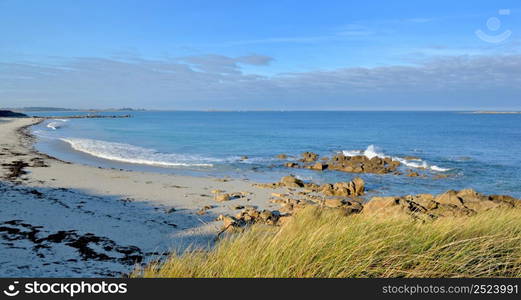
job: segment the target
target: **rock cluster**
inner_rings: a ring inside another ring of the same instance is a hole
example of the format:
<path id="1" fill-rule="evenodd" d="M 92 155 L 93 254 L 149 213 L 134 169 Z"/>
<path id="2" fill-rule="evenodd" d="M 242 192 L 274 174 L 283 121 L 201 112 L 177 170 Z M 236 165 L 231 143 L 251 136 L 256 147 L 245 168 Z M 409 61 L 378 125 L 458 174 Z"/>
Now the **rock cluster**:
<path id="1" fill-rule="evenodd" d="M 219 221 L 223 221 L 223 228 L 221 232 L 226 232 L 234 231 L 241 228 L 251 224 L 260 223 L 271 225 L 277 225 L 278 220 L 281 216 L 280 212 L 275 210 L 274 211 L 266 210 L 260 211 L 255 208 L 247 208 L 240 212 L 234 216 L 229 216 L 221 215 L 216 219 Z"/>
<path id="2" fill-rule="evenodd" d="M 319 161 L 319 155 L 312 152 L 305 152 L 301 154 L 302 158 L 297 162 L 289 162 L 285 163 L 285 167 L 296 168 L 306 168 L 314 170 L 322 171 L 327 169 L 355 173 L 365 173 L 384 174 L 394 172 L 396 172 L 398 167 L 400 166 L 400 162 L 394 161 L 390 158 L 386 158 L 374 157 L 370 159 L 364 155 L 352 156 L 346 156 L 341 153 L 339 153 L 330 159 L 326 157 Z"/>
<path id="3" fill-rule="evenodd" d="M 352 180 L 353 181 L 347 182 L 340 182 L 333 184 L 325 184 L 320 187 L 320 191 L 325 195 L 330 196 L 334 196 L 351 197 L 363 195 L 365 191 L 365 183 L 361 178 L 357 177 Z"/>
<path id="4" fill-rule="evenodd" d="M 271 194 L 272 198 L 270 202 L 278 204 L 282 207 L 278 210 L 271 211 L 267 210 L 261 211 L 251 207 L 246 208 L 235 216 L 219 216 L 218 220 L 224 221 L 223 231 L 228 231 L 243 227 L 250 224 L 259 223 L 274 225 L 279 225 L 283 223 L 295 213 L 306 206 L 313 205 L 319 206 L 330 209 L 337 209 L 346 214 L 357 213 L 362 210 L 362 201 L 356 197 L 365 194 L 365 182 L 360 178 L 355 178 L 349 182 L 340 182 L 333 184 L 327 184 L 319 185 L 312 183 L 305 183 L 299 179 L 293 176 L 284 176 L 279 182 L 267 184 L 256 184 L 257 187 L 270 188 L 288 188 L 289 193 L 281 193 L 275 192 Z"/>
<path id="5" fill-rule="evenodd" d="M 288 193 L 273 192 L 271 202 L 281 205 L 280 210 L 272 211 L 259 211 L 254 208 L 248 208 L 242 211 L 234 217 L 228 216 L 219 216 L 224 223 L 224 230 L 228 230 L 259 222 L 272 225 L 281 225 L 293 215 L 303 208 L 312 205 L 338 210 L 347 215 L 358 213 L 380 217 L 404 216 L 423 221 L 436 219 L 442 217 L 458 217 L 471 216 L 481 212 L 493 209 L 504 209 L 521 208 L 521 200 L 510 196 L 502 195 L 483 195 L 472 189 L 466 189 L 458 191 L 450 190 L 439 195 L 427 194 L 410 195 L 398 197 L 374 197 L 365 204 L 358 196 L 363 195 L 365 191 L 364 181 L 360 178 L 356 178 L 351 181 L 320 185 L 303 182 L 293 176 L 287 176 L 282 178 L 280 182 L 269 184 L 262 186 L 274 188 L 287 187 Z"/>
<path id="6" fill-rule="evenodd" d="M 403 215 L 422 220 L 448 216 L 469 216 L 486 210 L 502 208 L 506 209 L 511 208 L 517 208 L 521 207 L 521 202 L 517 199 L 510 196 L 500 195 L 485 195 L 478 193 L 472 189 L 466 189 L 458 191 L 450 190 L 442 194 L 437 195 L 427 194 L 410 195 L 399 197 L 374 197 L 364 205 L 363 214 L 383 216 Z"/>
<path id="7" fill-rule="evenodd" d="M 313 205 L 320 206 L 325 208 L 336 209 L 341 210 L 344 214 L 348 215 L 349 214 L 361 212 L 363 207 L 360 199 L 354 198 L 350 199 L 340 198 L 324 198 L 320 197 L 303 199 L 296 199 L 288 197 L 283 197 L 279 198 L 271 199 L 271 202 L 280 204 L 282 209 L 278 210 L 285 215 L 282 216 L 289 216 L 308 206 Z"/>
<path id="8" fill-rule="evenodd" d="M 349 182 L 338 182 L 334 184 L 327 184 L 319 185 L 312 183 L 305 183 L 301 180 L 292 175 L 282 177 L 280 181 L 275 183 L 261 184 L 256 184 L 253 186 L 264 188 L 279 188 L 283 187 L 290 188 L 304 188 L 308 192 L 322 193 L 326 196 L 354 197 L 363 195 L 365 191 L 365 184 L 364 180 L 358 177 Z"/>

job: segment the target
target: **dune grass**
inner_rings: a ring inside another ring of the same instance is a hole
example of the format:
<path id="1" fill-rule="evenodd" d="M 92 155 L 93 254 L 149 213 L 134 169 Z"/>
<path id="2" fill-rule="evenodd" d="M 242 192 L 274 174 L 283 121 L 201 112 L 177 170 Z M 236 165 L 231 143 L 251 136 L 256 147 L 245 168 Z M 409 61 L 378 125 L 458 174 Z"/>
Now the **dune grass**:
<path id="1" fill-rule="evenodd" d="M 224 238 L 211 251 L 193 251 L 180 255 L 173 255 L 163 263 L 154 263 L 134 272 L 133 277 L 363 277 L 521 277 L 521 214 L 520 210 L 493 211 L 470 217 L 449 218 L 423 223 L 406 218 L 380 218 L 361 215 L 343 216 L 336 211 L 307 208 L 282 227 L 271 227 L 264 225 L 255 225 L 241 233 Z"/>

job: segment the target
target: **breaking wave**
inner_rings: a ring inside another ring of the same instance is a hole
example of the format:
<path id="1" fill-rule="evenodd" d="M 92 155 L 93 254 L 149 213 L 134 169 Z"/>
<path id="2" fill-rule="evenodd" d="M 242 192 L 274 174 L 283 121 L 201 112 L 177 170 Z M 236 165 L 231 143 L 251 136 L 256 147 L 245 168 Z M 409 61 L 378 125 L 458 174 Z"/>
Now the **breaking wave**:
<path id="1" fill-rule="evenodd" d="M 438 172 L 445 172 L 451 169 L 441 167 L 434 165 L 430 165 L 425 161 L 421 159 L 407 159 L 399 157 L 385 155 L 383 152 L 379 152 L 377 148 L 373 145 L 369 145 L 366 150 L 345 150 L 341 152 L 346 156 L 357 156 L 361 155 L 365 156 L 370 159 L 374 157 L 385 158 L 390 158 L 395 161 L 397 161 L 409 167 L 414 168 L 430 169 L 430 170 Z"/>
<path id="2" fill-rule="evenodd" d="M 191 155 L 183 155 L 167 153 L 161 153 L 155 150 L 127 144 L 88 139 L 80 138 L 62 138 L 61 140 L 69 144 L 74 150 L 88 154 L 96 157 L 114 161 L 136 164 L 148 165 L 166 167 L 177 167 L 181 166 L 192 167 L 211 167 L 214 165 L 210 162 L 217 162 L 221 160 Z"/>
<path id="3" fill-rule="evenodd" d="M 47 124 L 46 127 L 51 129 L 53 130 L 57 130 L 59 128 L 63 127 L 67 121 L 68 120 L 62 119 L 55 119 Z"/>

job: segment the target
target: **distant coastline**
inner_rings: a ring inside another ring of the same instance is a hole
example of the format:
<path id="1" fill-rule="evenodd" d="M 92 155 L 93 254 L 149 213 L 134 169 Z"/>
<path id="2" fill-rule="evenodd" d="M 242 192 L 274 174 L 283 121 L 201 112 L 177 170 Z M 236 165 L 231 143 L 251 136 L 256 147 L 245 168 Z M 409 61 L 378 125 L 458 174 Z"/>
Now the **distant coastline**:
<path id="1" fill-rule="evenodd" d="M 21 112 L 106 112 L 129 111 L 146 111 L 145 109 L 123 108 L 96 109 L 90 108 L 92 109 L 78 109 L 70 108 L 48 107 L 22 107 L 20 108 L 6 108 L 9 110 Z"/>
<path id="2" fill-rule="evenodd" d="M 472 114 L 521 114 L 521 111 L 475 111 L 473 112 L 469 112 Z"/>

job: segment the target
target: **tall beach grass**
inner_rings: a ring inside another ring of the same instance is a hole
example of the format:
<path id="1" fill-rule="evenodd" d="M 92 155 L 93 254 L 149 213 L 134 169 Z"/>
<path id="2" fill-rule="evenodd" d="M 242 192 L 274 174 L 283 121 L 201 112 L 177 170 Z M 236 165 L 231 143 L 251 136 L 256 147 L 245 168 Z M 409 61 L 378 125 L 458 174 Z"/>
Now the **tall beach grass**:
<path id="1" fill-rule="evenodd" d="M 381 218 L 362 215 L 344 216 L 336 211 L 308 207 L 282 227 L 272 227 L 264 225 L 255 225 L 241 233 L 226 237 L 209 251 L 192 251 L 179 255 L 173 255 L 163 262 L 157 262 L 136 270 L 132 276 L 139 277 L 521 277 L 521 213 L 518 209 L 489 211 L 472 217 L 445 218 L 423 223 L 407 218 Z"/>

